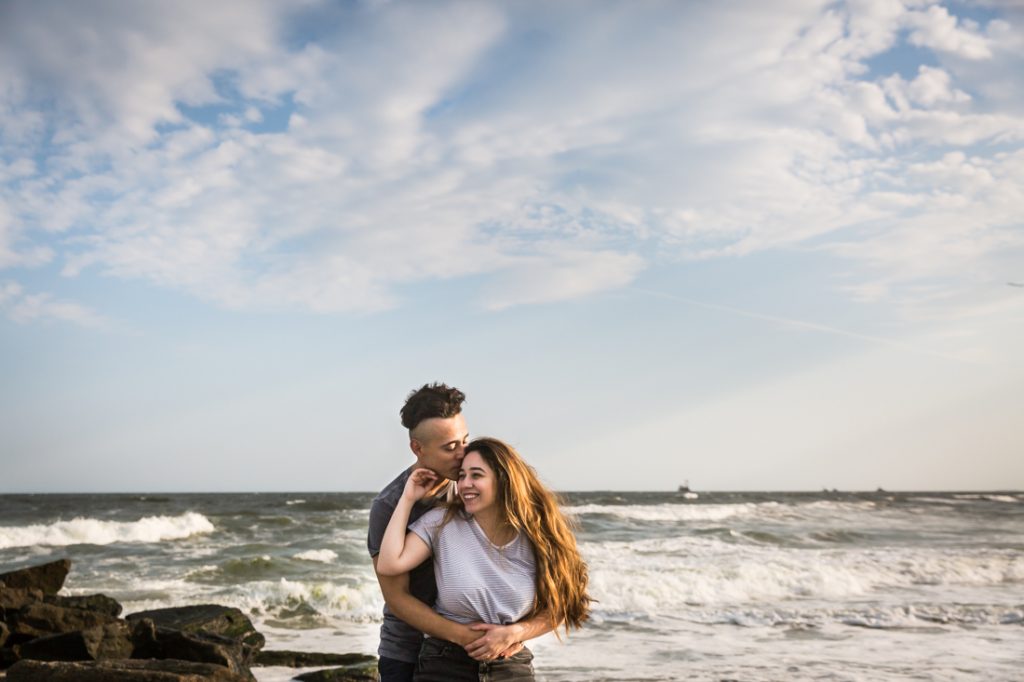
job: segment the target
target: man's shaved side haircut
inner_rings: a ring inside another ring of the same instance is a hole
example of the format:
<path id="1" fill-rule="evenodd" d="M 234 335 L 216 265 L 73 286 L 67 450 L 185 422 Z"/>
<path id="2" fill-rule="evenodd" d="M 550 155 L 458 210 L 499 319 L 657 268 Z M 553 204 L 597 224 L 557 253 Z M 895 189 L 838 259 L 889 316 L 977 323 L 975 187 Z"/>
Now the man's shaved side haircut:
<path id="1" fill-rule="evenodd" d="M 428 419 L 437 418 L 447 419 L 458 415 L 461 411 L 461 406 L 465 399 L 465 394 L 453 387 L 441 383 L 425 384 L 425 385 L 409 394 L 404 405 L 400 411 L 401 421 L 404 427 L 411 431 L 417 427 L 420 423 Z"/>

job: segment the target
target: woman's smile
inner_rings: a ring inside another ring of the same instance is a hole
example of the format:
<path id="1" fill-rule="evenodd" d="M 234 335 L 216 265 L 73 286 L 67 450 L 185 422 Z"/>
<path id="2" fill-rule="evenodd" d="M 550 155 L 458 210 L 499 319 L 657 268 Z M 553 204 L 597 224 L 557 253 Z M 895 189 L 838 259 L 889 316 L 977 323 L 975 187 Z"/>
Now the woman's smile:
<path id="1" fill-rule="evenodd" d="M 462 462 L 458 480 L 458 488 L 459 494 L 467 511 L 478 512 L 490 506 L 495 498 L 495 479 L 494 474 L 490 467 L 477 452 L 472 452 L 466 455 Z"/>

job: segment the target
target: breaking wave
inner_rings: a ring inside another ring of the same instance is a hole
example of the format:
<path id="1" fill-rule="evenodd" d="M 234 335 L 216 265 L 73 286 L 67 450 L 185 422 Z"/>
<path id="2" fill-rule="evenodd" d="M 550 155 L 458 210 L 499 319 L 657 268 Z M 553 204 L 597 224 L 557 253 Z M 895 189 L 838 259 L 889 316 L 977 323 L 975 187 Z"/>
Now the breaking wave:
<path id="1" fill-rule="evenodd" d="M 82 544 L 107 545 L 118 543 L 156 543 L 169 540 L 179 540 L 195 535 L 211 533 L 216 529 L 208 518 L 199 513 L 188 512 L 178 516 L 151 516 L 142 518 L 137 521 L 121 522 L 79 517 L 69 521 L 58 521 L 51 524 L 7 527 L 0 527 L 0 549 L 33 546 L 65 546 Z"/>

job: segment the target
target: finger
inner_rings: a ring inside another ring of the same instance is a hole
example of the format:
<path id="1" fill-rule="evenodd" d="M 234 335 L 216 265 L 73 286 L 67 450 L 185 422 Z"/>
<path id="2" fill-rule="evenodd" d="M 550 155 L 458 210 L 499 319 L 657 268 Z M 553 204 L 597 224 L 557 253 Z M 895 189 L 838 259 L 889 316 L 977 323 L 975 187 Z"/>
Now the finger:
<path id="1" fill-rule="evenodd" d="M 470 629 L 478 631 L 489 631 L 499 626 L 494 624 L 484 623 L 477 623 L 469 625 Z"/>

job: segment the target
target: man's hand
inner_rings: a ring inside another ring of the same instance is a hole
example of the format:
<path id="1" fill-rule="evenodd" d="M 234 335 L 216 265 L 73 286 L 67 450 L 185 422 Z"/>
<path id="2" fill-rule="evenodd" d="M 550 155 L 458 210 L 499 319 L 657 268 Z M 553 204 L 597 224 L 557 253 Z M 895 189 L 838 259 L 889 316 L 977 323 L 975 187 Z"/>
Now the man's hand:
<path id="1" fill-rule="evenodd" d="M 500 657 L 508 657 L 516 654 L 524 647 L 521 640 L 522 628 L 519 624 L 501 625 L 482 623 L 470 625 L 471 630 L 484 633 L 464 647 L 467 652 L 473 659 L 481 661 L 490 661 Z"/>

